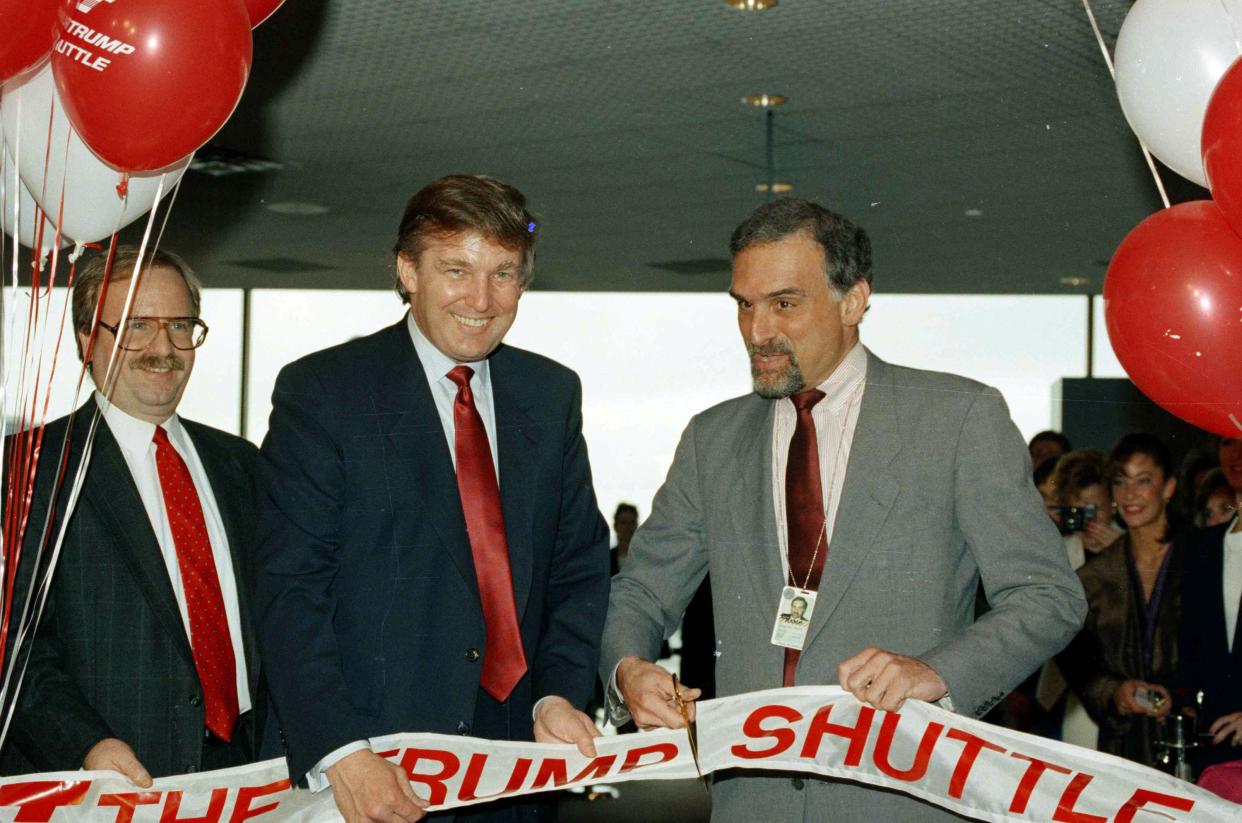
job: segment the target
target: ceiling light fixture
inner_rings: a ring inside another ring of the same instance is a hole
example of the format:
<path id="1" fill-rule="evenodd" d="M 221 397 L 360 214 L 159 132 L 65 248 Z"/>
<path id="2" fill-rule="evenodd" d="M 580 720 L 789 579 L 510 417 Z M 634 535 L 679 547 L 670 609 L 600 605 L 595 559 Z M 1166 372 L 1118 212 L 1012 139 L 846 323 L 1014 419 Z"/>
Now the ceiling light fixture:
<path id="1" fill-rule="evenodd" d="M 787 98 L 783 95 L 775 94 L 756 94 L 741 98 L 741 102 L 748 105 L 759 108 L 770 108 L 782 105 L 787 102 Z"/>
<path id="2" fill-rule="evenodd" d="M 791 191 L 793 187 L 792 183 L 782 182 L 776 182 L 771 185 L 771 193 L 783 193 Z M 769 184 L 765 183 L 760 183 L 755 186 L 755 192 L 769 192 Z"/>
<path id="3" fill-rule="evenodd" d="M 762 11 L 776 5 L 779 0 L 725 0 L 733 8 L 744 11 Z"/>

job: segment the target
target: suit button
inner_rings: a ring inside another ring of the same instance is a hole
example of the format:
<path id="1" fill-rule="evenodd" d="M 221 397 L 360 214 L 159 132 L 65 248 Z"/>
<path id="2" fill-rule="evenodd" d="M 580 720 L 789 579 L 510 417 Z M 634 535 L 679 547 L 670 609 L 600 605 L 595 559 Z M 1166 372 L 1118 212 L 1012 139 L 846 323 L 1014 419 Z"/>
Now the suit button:
<path id="1" fill-rule="evenodd" d="M 465 653 L 465 658 L 467 661 L 474 662 L 478 660 L 480 656 L 480 652 L 475 648 L 468 648 Z"/>
<path id="2" fill-rule="evenodd" d="M 190 705 L 198 707 L 202 701 L 199 695 L 195 694 L 190 697 L 189 700 Z"/>
<path id="3" fill-rule="evenodd" d="M 207 728 L 203 728 L 203 737 L 204 741 L 209 741 L 211 737 L 211 731 Z"/>
<path id="4" fill-rule="evenodd" d="M 464 721 L 462 721 L 457 724 L 456 730 L 459 735 L 469 735 L 471 729 L 469 724 Z"/>
<path id="5" fill-rule="evenodd" d="M 188 764 L 183 768 L 183 773 L 189 774 L 194 773 L 198 770 L 193 764 Z"/>
<path id="6" fill-rule="evenodd" d="M 805 784 L 803 778 L 796 777 L 792 778 L 791 782 L 794 789 L 799 791 L 803 790 Z"/>

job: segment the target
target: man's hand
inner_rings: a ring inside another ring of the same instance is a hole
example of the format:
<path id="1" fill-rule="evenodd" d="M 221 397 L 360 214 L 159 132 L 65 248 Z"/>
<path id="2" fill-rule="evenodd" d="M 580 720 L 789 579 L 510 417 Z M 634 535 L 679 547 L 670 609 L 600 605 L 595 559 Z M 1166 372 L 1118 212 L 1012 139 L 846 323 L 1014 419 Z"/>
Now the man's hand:
<path id="1" fill-rule="evenodd" d="M 537 743 L 575 743 L 583 756 L 592 758 L 596 757 L 596 750 L 592 739 L 602 736 L 600 731 L 588 716 L 575 708 L 565 698 L 557 696 L 549 696 L 539 702 L 534 723 L 534 736 Z"/>
<path id="2" fill-rule="evenodd" d="M 1115 707 L 1121 716 L 1140 715 L 1156 718 L 1163 718 L 1169 714 L 1172 704 L 1169 693 L 1165 687 L 1136 679 L 1131 679 L 1123 682 L 1114 692 L 1113 701 Z M 1156 693 L 1155 705 L 1150 707 L 1140 704 L 1137 699 L 1137 693 L 1139 689 L 1146 689 Z"/>
<path id="3" fill-rule="evenodd" d="M 412 823 L 424 818 L 427 802 L 416 796 L 404 771 L 400 767 L 385 760 L 368 749 L 350 753 L 327 769 L 326 773 L 331 784 L 337 806 L 346 823 Z"/>
<path id="4" fill-rule="evenodd" d="M 662 727 L 681 728 L 685 724 L 675 703 L 673 678 L 671 674 L 657 665 L 634 657 L 627 657 L 622 660 L 616 671 L 617 687 L 636 725 L 642 728 Z M 695 707 L 693 703 L 701 694 L 701 690 L 680 685 L 679 690 L 682 699 L 687 705 L 687 710 L 691 721 L 695 716 Z"/>
<path id="5" fill-rule="evenodd" d="M 1213 745 L 1222 745 L 1228 740 L 1230 745 L 1237 746 L 1242 744 L 1242 712 L 1236 712 L 1219 717 L 1210 725 L 1209 731 L 1213 736 Z"/>
<path id="6" fill-rule="evenodd" d="M 140 788 L 148 788 L 152 786 L 152 778 L 129 745 L 118 738 L 105 738 L 94 745 L 88 752 L 83 762 L 83 768 L 87 770 L 110 770 L 120 773 Z"/>
<path id="7" fill-rule="evenodd" d="M 898 711 L 908 697 L 932 703 L 947 695 L 947 686 L 935 670 L 921 660 L 874 648 L 868 648 L 838 665 L 838 680 L 842 687 L 863 702 L 887 711 Z"/>

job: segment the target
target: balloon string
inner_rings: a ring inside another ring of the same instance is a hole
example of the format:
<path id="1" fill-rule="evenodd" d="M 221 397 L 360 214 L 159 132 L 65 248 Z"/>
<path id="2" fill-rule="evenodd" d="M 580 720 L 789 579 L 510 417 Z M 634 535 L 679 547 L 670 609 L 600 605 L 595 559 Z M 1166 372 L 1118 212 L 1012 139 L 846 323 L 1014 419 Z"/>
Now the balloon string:
<path id="1" fill-rule="evenodd" d="M 26 637 L 34 632 L 42 613 L 69 517 L 74 509 L 87 466 L 98 418 L 97 413 L 88 432 L 82 461 L 79 465 L 61 523 L 60 537 L 46 566 L 43 562 L 58 513 L 57 503 L 60 499 L 66 477 L 69 453 L 80 393 L 90 361 L 90 354 L 85 354 L 80 369 L 69 420 L 56 465 L 56 473 L 48 499 L 47 508 L 33 558 L 29 561 L 35 570 L 31 577 L 13 643 L 12 659 L 5 669 L 0 692 L 0 706 L 7 704 L 4 724 L 0 731 L 0 746 L 6 737 L 30 653 Z M 116 252 L 116 236 L 108 252 L 102 285 L 95 312 L 96 322 L 100 315 Z M 11 605 L 0 619 L 0 650 L 10 634 Z M 66 302 L 62 315 L 61 334 L 71 295 L 77 267 L 71 266 L 66 287 Z M 17 531 L 16 544 L 19 550 L 24 543 L 28 523 L 24 520 Z M 27 512 L 33 501 L 33 482 L 27 489 Z M 17 686 L 10 690 L 15 675 L 17 679 Z M 97 331 L 97 327 L 92 329 L 92 337 Z"/>
<path id="2" fill-rule="evenodd" d="M 1090 4 L 1090 0 L 1083 0 L 1083 4 L 1096 39 L 1111 77 L 1115 81 L 1115 68 L 1107 46 L 1098 25 Z M 1135 134 L 1156 186 L 1161 200 L 1165 208 L 1170 208 L 1170 201 L 1152 156 L 1143 140 Z"/>
<path id="3" fill-rule="evenodd" d="M 111 405 L 109 400 L 113 385 L 120 370 L 118 359 L 120 337 L 119 333 L 114 340 L 107 371 L 100 389 L 101 401 L 97 406 L 85 439 L 82 458 L 78 465 L 46 571 L 32 576 L 29 594 L 25 600 L 14 643 L 14 663 L 6 668 L 0 690 L 0 706 L 8 705 L 0 731 L 0 746 L 7 736 L 30 654 L 29 648 L 24 646 L 27 635 L 34 632 L 42 615 L 50 589 L 50 582 L 64 542 L 70 517 L 76 506 L 90 460 L 95 436 L 102 413 Z M 96 338 L 117 249 L 117 236 L 114 232 L 99 297 L 95 309 L 90 336 L 73 401 L 70 422 L 62 445 L 58 468 L 37 552 L 33 561 L 35 570 L 40 569 L 56 516 L 55 503 L 63 486 L 67 466 L 71 431 L 87 369 Z M 156 215 L 154 207 L 149 215 L 118 324 L 118 329 L 126 325 L 143 267 Z M 8 613 L 0 622 L 0 650 L 7 633 Z M 161 177 L 156 193 L 155 203 L 161 199 L 165 177 Z M 19 662 L 18 657 L 25 647 L 26 654 Z M 31 605 L 37 598 L 37 603 L 31 612 Z"/>

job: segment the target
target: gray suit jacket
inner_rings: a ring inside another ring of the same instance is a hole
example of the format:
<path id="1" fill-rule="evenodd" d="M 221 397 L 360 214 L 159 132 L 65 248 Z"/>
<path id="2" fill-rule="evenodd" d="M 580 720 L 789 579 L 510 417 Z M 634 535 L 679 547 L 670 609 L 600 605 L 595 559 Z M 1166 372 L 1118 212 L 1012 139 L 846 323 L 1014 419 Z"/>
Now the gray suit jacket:
<path id="1" fill-rule="evenodd" d="M 892 366 L 869 354 L 867 380 L 824 575 L 798 671 L 799 684 L 836 684 L 838 664 L 870 645 L 924 660 L 944 678 L 956 711 L 978 717 L 1067 643 L 1081 627 L 1086 609 L 1082 590 L 1032 482 L 1028 453 L 998 391 L 961 377 Z M 607 677 L 623 656 L 655 657 L 661 638 L 671 634 L 703 576 L 710 568 L 718 648 L 716 679 L 720 696 L 780 686 L 784 651 L 768 642 L 783 580 L 771 487 L 771 432 L 775 403 L 751 394 L 722 403 L 694 417 L 682 437 L 665 483 L 656 495 L 651 516 L 634 537 L 623 573 L 614 580 L 600 670 Z M 925 821 L 957 818 L 908 796 L 830 780 L 724 774 L 713 792 L 713 821 Z M 992 609 L 976 622 L 973 603 L 981 579 Z"/>

